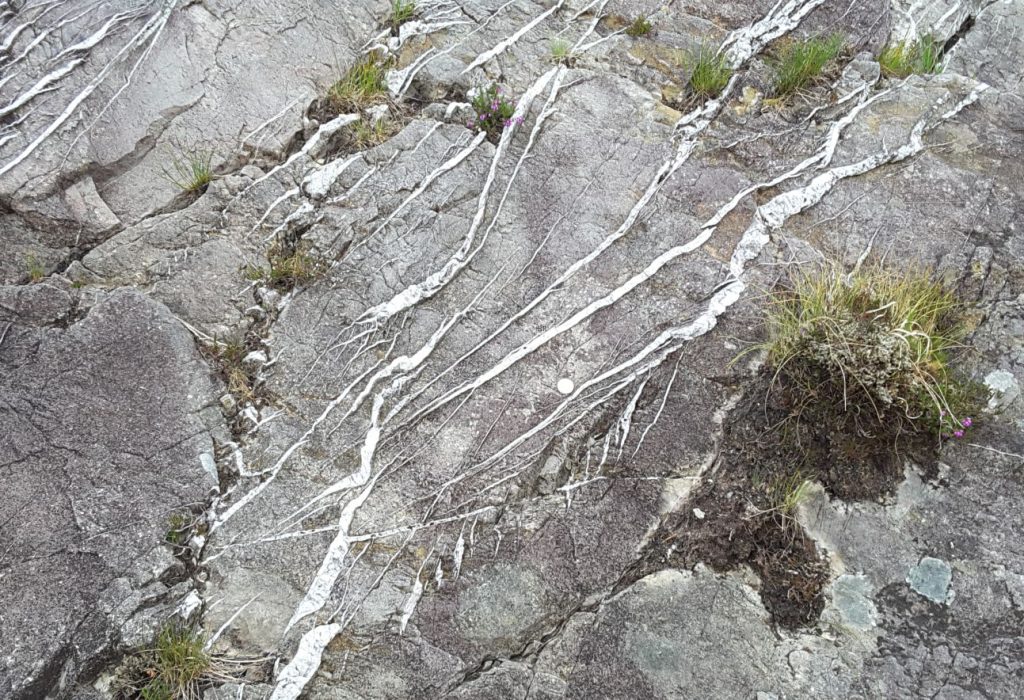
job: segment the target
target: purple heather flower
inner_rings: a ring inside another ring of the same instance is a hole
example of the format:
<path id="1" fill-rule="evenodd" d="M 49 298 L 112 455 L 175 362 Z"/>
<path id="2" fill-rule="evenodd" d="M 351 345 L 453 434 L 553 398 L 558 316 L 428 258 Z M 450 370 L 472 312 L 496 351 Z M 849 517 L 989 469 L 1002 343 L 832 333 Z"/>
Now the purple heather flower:
<path id="1" fill-rule="evenodd" d="M 955 430 L 953 434 L 956 438 L 960 438 L 963 437 L 964 433 L 962 430 Z"/>
<path id="2" fill-rule="evenodd" d="M 483 121 L 486 119 L 486 115 L 481 114 L 479 117 L 480 122 L 481 121 Z"/>
<path id="3" fill-rule="evenodd" d="M 963 418 L 962 425 L 965 427 L 971 427 L 973 423 L 972 418 L 968 417 L 964 419 Z"/>

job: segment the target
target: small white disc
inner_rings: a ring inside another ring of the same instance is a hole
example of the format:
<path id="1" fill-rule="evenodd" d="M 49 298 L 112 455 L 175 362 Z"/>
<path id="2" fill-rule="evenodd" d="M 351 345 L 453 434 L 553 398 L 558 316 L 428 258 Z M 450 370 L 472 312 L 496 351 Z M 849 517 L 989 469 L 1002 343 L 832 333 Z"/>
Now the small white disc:
<path id="1" fill-rule="evenodd" d="M 563 378 L 558 381 L 557 385 L 557 389 L 561 394 L 566 395 L 571 394 L 574 390 L 575 386 L 573 381 L 567 378 Z"/>

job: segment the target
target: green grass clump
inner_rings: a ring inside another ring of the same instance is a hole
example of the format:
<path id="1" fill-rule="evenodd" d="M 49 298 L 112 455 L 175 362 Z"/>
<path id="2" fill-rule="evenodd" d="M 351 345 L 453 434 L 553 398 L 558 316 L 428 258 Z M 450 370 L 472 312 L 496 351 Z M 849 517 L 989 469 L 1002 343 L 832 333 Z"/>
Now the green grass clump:
<path id="1" fill-rule="evenodd" d="M 273 245 L 268 253 L 269 268 L 265 272 L 264 280 L 271 286 L 282 291 L 289 291 L 301 284 L 306 284 L 322 277 L 326 270 L 324 262 L 312 254 L 310 246 L 301 242 L 291 245 L 280 241 Z"/>
<path id="2" fill-rule="evenodd" d="M 834 265 L 821 270 L 796 276 L 790 288 L 776 294 L 768 309 L 767 324 L 768 338 L 764 346 L 776 380 L 782 375 L 795 394 L 835 403 L 845 415 L 852 415 L 860 435 L 897 435 L 922 432 L 960 437 L 972 422 L 968 412 L 975 407 L 972 384 L 959 379 L 950 366 L 952 354 L 967 333 L 960 319 L 960 307 L 953 294 L 922 269 L 898 272 L 871 265 L 848 275 Z"/>
<path id="3" fill-rule="evenodd" d="M 202 347 L 202 351 L 219 371 L 229 392 L 241 403 L 256 403 L 258 399 L 255 369 L 244 362 L 245 357 L 249 354 L 249 350 L 244 343 L 237 341 L 222 341 L 215 339 Z M 187 543 L 191 531 L 196 523 L 196 519 L 181 515 L 175 515 L 169 525 L 167 540 L 172 544 L 182 546 Z"/>
<path id="4" fill-rule="evenodd" d="M 353 126 L 352 138 L 354 146 L 361 151 L 381 144 L 396 133 L 399 126 L 397 122 L 387 119 L 368 120 L 362 119 Z"/>
<path id="5" fill-rule="evenodd" d="M 779 514 L 783 519 L 788 521 L 794 517 L 799 506 L 808 498 L 812 482 L 801 472 L 797 471 L 789 475 L 773 479 L 768 485 L 768 495 L 773 511 Z"/>
<path id="6" fill-rule="evenodd" d="M 718 96 L 724 90 L 732 76 L 733 70 L 728 64 L 726 56 L 716 50 L 703 45 L 700 50 L 691 59 L 692 68 L 689 83 L 690 88 L 693 94 L 703 99 L 708 99 Z"/>
<path id="7" fill-rule="evenodd" d="M 39 260 L 33 255 L 28 255 L 25 261 L 28 275 L 30 282 L 34 283 L 42 280 L 45 276 L 46 272 L 45 268 Z"/>
<path id="8" fill-rule="evenodd" d="M 202 695 L 203 691 L 222 675 L 215 667 L 214 659 L 204 648 L 205 641 L 201 635 L 190 627 L 183 624 L 172 623 L 165 626 L 159 634 L 153 647 L 142 651 L 126 661 L 124 674 L 121 679 L 115 698 L 138 698 L 144 700 L 198 700 Z"/>
<path id="9" fill-rule="evenodd" d="M 416 11 L 416 6 L 414 2 L 405 0 L 391 0 L 390 24 L 393 32 L 397 33 L 399 27 L 411 19 L 414 15 Z"/>
<path id="10" fill-rule="evenodd" d="M 187 193 L 196 193 L 203 192 L 214 179 L 212 164 L 213 155 L 212 151 L 200 151 L 187 154 L 179 154 L 172 156 L 169 164 L 162 167 L 163 178 L 180 190 Z"/>
<path id="11" fill-rule="evenodd" d="M 168 520 L 168 528 L 165 537 L 166 541 L 171 544 L 180 547 L 185 545 L 189 537 L 189 531 L 193 523 L 193 518 L 186 514 L 179 512 L 171 515 Z"/>
<path id="12" fill-rule="evenodd" d="M 383 101 L 387 91 L 386 80 L 387 62 L 371 52 L 363 57 L 351 68 L 346 76 L 332 86 L 328 92 L 327 101 L 338 113 L 356 112 Z"/>
<path id="13" fill-rule="evenodd" d="M 643 14 L 634 19 L 632 23 L 627 28 L 625 33 L 631 37 L 636 38 L 648 35 L 652 29 L 652 25 Z"/>
<path id="14" fill-rule="evenodd" d="M 934 74 L 941 71 L 942 45 L 930 35 L 925 35 L 914 41 L 904 41 L 889 45 L 881 53 L 878 60 L 883 74 L 889 77 L 905 78 L 912 74 Z"/>
<path id="15" fill-rule="evenodd" d="M 844 38 L 837 33 L 828 37 L 815 37 L 800 41 L 784 41 L 774 54 L 773 67 L 775 72 L 774 85 L 774 96 L 779 97 L 788 96 L 812 84 L 819 79 L 825 67 L 839 56 L 844 44 Z"/>
<path id="16" fill-rule="evenodd" d="M 552 41 L 550 45 L 550 49 L 552 60 L 557 63 L 567 64 L 572 59 L 571 44 L 566 39 L 558 38 Z"/>

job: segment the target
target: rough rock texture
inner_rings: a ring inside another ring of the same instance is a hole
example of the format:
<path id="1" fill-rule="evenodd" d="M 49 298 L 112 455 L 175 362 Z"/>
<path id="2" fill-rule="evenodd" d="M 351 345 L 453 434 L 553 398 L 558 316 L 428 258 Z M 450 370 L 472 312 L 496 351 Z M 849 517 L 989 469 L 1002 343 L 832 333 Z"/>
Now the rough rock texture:
<path id="1" fill-rule="evenodd" d="M 0 185 L 6 236 L 1 239 L 0 368 L 6 411 L 0 462 L 31 509 L 5 512 L 0 611 L 5 691 L 21 697 L 95 692 L 96 660 L 139 644 L 123 632 L 134 610 L 197 587 L 206 604 L 201 624 L 223 654 L 268 654 L 281 661 L 268 683 L 225 686 L 210 697 L 336 698 L 1017 697 L 1024 684 L 1024 552 L 1021 545 L 1024 445 L 1024 240 L 1020 231 L 1022 2 L 846 0 L 639 2 L 563 0 L 423 0 L 413 20 L 392 32 L 385 2 L 164 3 L 116 9 L 85 2 L 11 7 L 2 30 L 26 68 L 0 89 L 19 121 L 0 130 Z M 934 266 L 972 306 L 970 376 L 992 387 L 991 410 L 965 440 L 945 443 L 939 478 L 928 482 L 911 463 L 896 494 L 875 502 L 844 503 L 816 488 L 797 516 L 828 561 L 830 582 L 821 618 L 800 631 L 780 629 L 762 603 L 753 572 L 636 568 L 663 517 L 692 509 L 687 496 L 719 470 L 722 427 L 751 383 L 751 367 L 733 358 L 760 333 L 764 292 L 792 268 L 824 257 Z M 375 146 L 354 137 L 361 115 L 327 115 L 316 97 L 370 47 L 389 52 L 394 133 Z M 785 103 L 771 100 L 772 41 L 834 31 L 848 39 L 841 66 Z M 218 472 L 199 569 L 189 584 L 167 593 L 166 515 L 185 503 L 203 503 L 212 482 L 201 464 Z M 886 42 L 929 31 L 946 44 L 943 74 L 886 80 L 873 57 Z M 468 127 L 467 90 L 494 80 L 515 94 L 523 121 L 492 140 Z M 212 150 L 220 177 L 199 196 L 184 196 L 159 177 L 165 149 Z M 692 55 L 703 46 L 720 46 L 737 74 L 720 99 L 699 100 L 686 93 Z M 309 252 L 317 273 L 294 283 L 272 278 L 282 250 Z M 45 603 L 65 588 L 71 552 L 94 566 L 73 583 L 78 597 Z M 649 15 L 653 32 L 634 39 L 623 30 L 638 13 Z M 29 48 L 50 27 L 69 53 Z M 227 340 L 242 349 L 231 367 L 214 346 Z M 31 284 L 26 255 L 43 264 L 46 281 Z M 552 40 L 570 43 L 566 61 L 552 59 Z M 72 113 L 35 147 L 31 144 L 68 109 Z M 74 63 L 35 95 L 31 86 Z M 222 373 L 232 394 L 207 378 Z"/>
<path id="2" fill-rule="evenodd" d="M 6 697 L 38 697 L 74 682 L 79 673 L 95 671 L 99 662 L 141 623 L 129 619 L 155 606 L 179 602 L 184 571 L 162 542 L 171 512 L 203 504 L 217 481 L 202 468 L 200 455 L 213 452 L 212 433 L 221 417 L 210 408 L 212 387 L 189 335 L 165 308 L 133 290 L 122 290 L 88 300 L 88 309 L 65 288 L 43 284 L 0 288 L 0 460 L 5 489 L 0 515 L 3 548 L 0 563 L 0 648 L 0 692 Z"/>

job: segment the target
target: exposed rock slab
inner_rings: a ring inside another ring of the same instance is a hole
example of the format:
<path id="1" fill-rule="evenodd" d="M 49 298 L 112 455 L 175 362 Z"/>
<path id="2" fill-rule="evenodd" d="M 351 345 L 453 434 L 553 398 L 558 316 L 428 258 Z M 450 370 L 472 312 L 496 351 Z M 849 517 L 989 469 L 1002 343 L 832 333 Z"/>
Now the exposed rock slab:
<path id="1" fill-rule="evenodd" d="M 177 603 L 183 592 L 170 586 L 185 573 L 163 541 L 172 512 L 203 505 L 216 482 L 201 469 L 200 454 L 212 452 L 219 415 L 210 409 L 212 384 L 189 336 L 164 307 L 131 290 L 120 291 L 94 299 L 86 312 L 75 294 L 49 284 L 0 288 L 0 467 L 5 485 L 0 524 L 4 544 L 0 561 L 0 609 L 4 620 L 0 634 L 0 691 L 5 697 L 28 698 L 67 694 L 78 676 L 98 671 L 105 655 L 131 633 L 126 628 L 129 618 L 146 609 Z"/>
<path id="2" fill-rule="evenodd" d="M 1021 683 L 1020 625 L 1024 583 L 1019 537 L 1022 404 L 1011 388 L 1024 382 L 1019 112 L 1020 63 L 994 57 L 991 35 L 1015 53 L 1022 3 L 831 1 L 689 3 L 457 2 L 419 2 L 417 20 L 396 33 L 384 26 L 384 3 L 360 3 L 332 24 L 302 3 L 146 5 L 123 25 L 128 34 L 171 6 L 152 49 L 102 125 L 83 133 L 90 150 L 62 171 L 78 184 L 43 177 L 68 139 L 49 140 L 11 189 L 19 230 L 12 251 L 51 250 L 54 267 L 82 252 L 66 274 L 100 299 L 79 319 L 65 289 L 48 283 L 11 290 L 11 318 L 46 354 L 10 363 L 34 392 L 76 386 L 57 365 L 77 346 L 96 367 L 100 332 L 114 333 L 113 308 L 147 344 L 88 386 L 113 407 L 142 405 L 147 378 L 163 391 L 162 411 L 140 409 L 124 440 L 153 428 L 177 438 L 161 450 L 83 444 L 81 429 L 58 443 L 85 475 L 118 458 L 145 471 L 174 456 L 175 485 L 152 499 L 164 505 L 202 497 L 198 459 L 217 420 L 199 361 L 172 313 L 207 336 L 242 338 L 262 399 L 246 403 L 227 449 L 204 562 L 205 631 L 223 630 L 218 650 L 279 655 L 273 698 L 742 697 L 1012 696 Z M 702 568 L 639 573 L 635 566 L 664 514 L 686 508 L 694 485 L 716 478 L 721 432 L 750 375 L 736 356 L 758 333 L 764 294 L 789 267 L 828 256 L 853 265 L 870 253 L 894 264 L 933 265 L 977 307 L 969 372 L 1005 388 L 968 441 L 946 445 L 941 480 L 925 484 L 911 466 L 896 496 L 884 503 L 842 503 L 817 491 L 798 516 L 830 561 L 832 581 L 820 621 L 802 631 L 779 631 L 757 595 L 762 584 L 748 570 L 716 575 Z M 380 145 L 351 147 L 357 114 L 318 124 L 301 119 L 315 92 L 287 78 L 337 76 L 311 37 L 339 46 L 347 67 L 365 44 L 393 50 L 392 96 L 423 107 Z M 261 163 L 224 177 L 196 199 L 146 217 L 174 195 L 159 178 L 160 147 L 198 134 L 215 142 L 226 169 L 239 148 Z M 844 67 L 785 103 L 770 101 L 773 40 L 834 31 L 849 38 Z M 886 81 L 872 57 L 886 41 L 927 29 L 951 47 L 945 74 Z M 523 121 L 491 139 L 467 126 L 466 91 L 493 79 L 515 94 Z M 738 74 L 720 100 L 685 100 L 691 54 L 707 43 L 721 47 Z M 264 266 L 272 245 L 305 245 L 322 266 L 318 277 L 278 288 L 242 268 Z M 127 562 L 109 555 L 90 590 L 115 591 Z M 158 523 L 131 529 L 135 549 L 158 547 Z M 20 693 L 40 676 L 18 660 L 8 673 Z M 641 12 L 653 22 L 651 34 L 631 38 L 623 30 Z M 553 61 L 551 41 L 569 40 L 572 57 Z M 83 247 L 59 223 L 71 221 L 90 237 Z M 137 380 L 115 392 L 122 363 Z M 123 590 L 127 600 L 148 589 L 141 579 Z M 235 75 L 242 54 L 260 57 Z M 117 48 L 102 42 L 90 62 Z"/>

